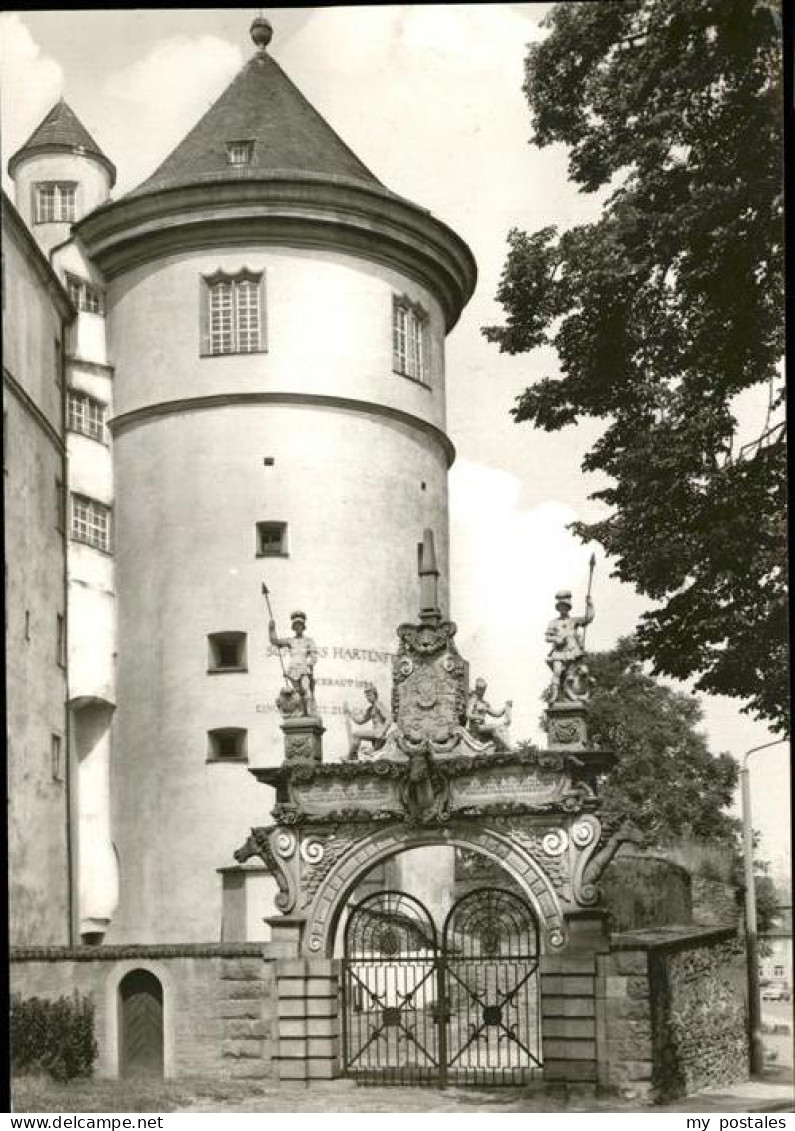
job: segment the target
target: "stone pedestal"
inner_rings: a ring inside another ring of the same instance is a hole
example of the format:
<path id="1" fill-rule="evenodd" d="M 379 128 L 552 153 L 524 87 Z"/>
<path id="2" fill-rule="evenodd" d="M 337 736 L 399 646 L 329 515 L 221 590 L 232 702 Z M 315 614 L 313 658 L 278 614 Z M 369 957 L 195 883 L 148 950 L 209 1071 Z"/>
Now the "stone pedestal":
<path id="1" fill-rule="evenodd" d="M 587 720 L 588 710 L 586 704 L 566 701 L 556 701 L 550 705 L 547 711 L 548 727 L 548 749 L 562 752 L 575 752 L 585 750 L 588 740 Z"/>
<path id="2" fill-rule="evenodd" d="M 303 916 L 299 917 L 291 915 L 280 914 L 268 917 L 264 920 L 270 927 L 271 939 L 268 945 L 268 954 L 274 958 L 281 959 L 297 958 L 300 954 L 306 922 Z"/>
<path id="3" fill-rule="evenodd" d="M 295 716 L 285 718 L 281 725 L 284 736 L 285 751 L 284 760 L 289 763 L 302 762 L 318 763 L 322 762 L 322 736 L 325 730 L 321 719 L 317 716 Z"/>

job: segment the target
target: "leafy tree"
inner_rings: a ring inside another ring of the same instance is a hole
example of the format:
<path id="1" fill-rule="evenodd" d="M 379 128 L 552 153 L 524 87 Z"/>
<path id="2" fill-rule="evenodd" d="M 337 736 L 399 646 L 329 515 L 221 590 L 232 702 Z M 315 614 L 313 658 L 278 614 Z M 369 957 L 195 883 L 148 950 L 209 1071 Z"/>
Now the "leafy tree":
<path id="1" fill-rule="evenodd" d="M 551 344 L 559 356 L 560 376 L 544 378 L 520 395 L 512 415 L 552 432 L 588 417 L 604 421 L 605 430 L 584 459 L 583 470 L 607 473 L 609 485 L 591 496 L 606 504 L 607 518 L 574 527 L 584 540 L 597 539 L 616 562 L 616 575 L 659 604 L 639 624 L 638 645 L 659 672 L 681 679 L 698 675 L 697 689 L 747 700 L 745 707 L 780 731 L 787 730 L 786 451 L 783 427 L 766 428 L 759 442 L 736 451 L 735 395 L 766 382 L 770 389 L 769 423 L 781 405 L 777 384 L 783 345 L 783 259 L 780 18 L 771 0 L 603 0 L 555 5 L 548 18 L 549 34 L 527 56 L 525 86 L 537 147 L 562 142 L 569 150 L 569 177 L 585 192 L 605 195 L 599 221 L 560 232 L 553 227 L 509 233 L 509 252 L 497 296 L 506 313 L 505 325 L 484 327 L 485 336 L 511 355 Z"/>
<path id="2" fill-rule="evenodd" d="M 757 927 L 760 934 L 766 933 L 776 922 L 781 914 L 781 907 L 779 894 L 773 881 L 769 875 L 755 875 L 755 893 L 757 917 Z"/>
<path id="3" fill-rule="evenodd" d="M 703 715 L 697 699 L 670 689 L 644 670 L 637 644 L 633 637 L 625 637 L 610 651 L 589 655 L 588 666 L 596 681 L 591 702 L 589 732 L 593 745 L 614 750 L 618 761 L 607 777 L 602 790 L 604 819 L 610 826 L 629 816 L 653 844 L 664 845 L 681 838 L 723 846 L 732 854 L 736 851 L 739 822 L 725 811 L 733 797 L 738 778 L 738 765 L 728 753 L 712 756 L 705 735 L 697 729 Z"/>

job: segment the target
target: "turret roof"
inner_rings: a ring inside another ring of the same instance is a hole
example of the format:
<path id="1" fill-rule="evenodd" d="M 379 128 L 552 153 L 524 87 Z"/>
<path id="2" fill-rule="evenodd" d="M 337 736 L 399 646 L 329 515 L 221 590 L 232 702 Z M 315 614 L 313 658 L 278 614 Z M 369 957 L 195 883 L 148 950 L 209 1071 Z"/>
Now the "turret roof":
<path id="1" fill-rule="evenodd" d="M 305 98 L 273 58 L 261 49 L 243 68 L 225 91 L 152 175 L 128 195 L 132 196 L 218 180 L 242 180 L 288 175 L 312 179 L 327 178 L 358 182 L 384 191 L 380 183 Z M 227 146 L 232 142 L 253 142 L 249 162 L 231 165 Z"/>
<path id="2" fill-rule="evenodd" d="M 24 157 L 37 153 L 52 151 L 65 151 L 90 154 L 99 160 L 109 172 L 111 186 L 115 183 L 116 175 L 115 166 L 106 156 L 67 102 L 62 97 L 48 112 L 24 144 L 10 159 L 8 164 L 9 174 L 13 176 L 15 168 Z"/>

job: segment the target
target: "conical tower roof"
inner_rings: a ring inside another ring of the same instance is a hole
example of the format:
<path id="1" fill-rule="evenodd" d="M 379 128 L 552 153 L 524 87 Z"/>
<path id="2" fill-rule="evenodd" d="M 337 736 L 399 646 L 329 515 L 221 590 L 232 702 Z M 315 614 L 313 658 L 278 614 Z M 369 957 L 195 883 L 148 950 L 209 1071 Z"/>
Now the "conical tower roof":
<path id="1" fill-rule="evenodd" d="M 258 179 L 276 176 L 353 181 L 383 190 L 381 184 L 306 99 L 273 58 L 261 49 L 243 68 L 229 86 L 184 139 L 151 176 L 128 195 L 133 196 L 213 181 Z M 233 142 L 249 142 L 250 158 L 247 164 L 229 164 L 228 145 Z"/>
<path id="2" fill-rule="evenodd" d="M 89 154 L 103 164 L 109 173 L 111 186 L 115 183 L 116 175 L 115 166 L 106 156 L 67 102 L 62 97 L 51 109 L 22 146 L 10 159 L 8 165 L 9 175 L 13 176 L 18 163 L 26 157 L 41 153 L 66 151 L 81 154 Z"/>

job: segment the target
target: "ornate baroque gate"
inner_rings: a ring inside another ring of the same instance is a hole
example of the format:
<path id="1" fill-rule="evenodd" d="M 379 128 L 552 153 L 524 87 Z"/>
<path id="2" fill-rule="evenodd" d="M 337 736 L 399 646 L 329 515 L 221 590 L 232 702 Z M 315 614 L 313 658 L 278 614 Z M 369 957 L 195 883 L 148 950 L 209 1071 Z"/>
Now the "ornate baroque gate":
<path id="1" fill-rule="evenodd" d="M 343 1008 L 343 1071 L 363 1083 L 512 1084 L 527 1082 L 541 1067 L 538 986 L 538 929 L 530 908 L 518 895 L 506 890 L 491 888 L 472 891 L 457 901 L 448 914 L 440 942 L 432 917 L 420 901 L 405 893 L 385 890 L 369 896 L 352 909 L 345 933 L 342 986 Z"/>

